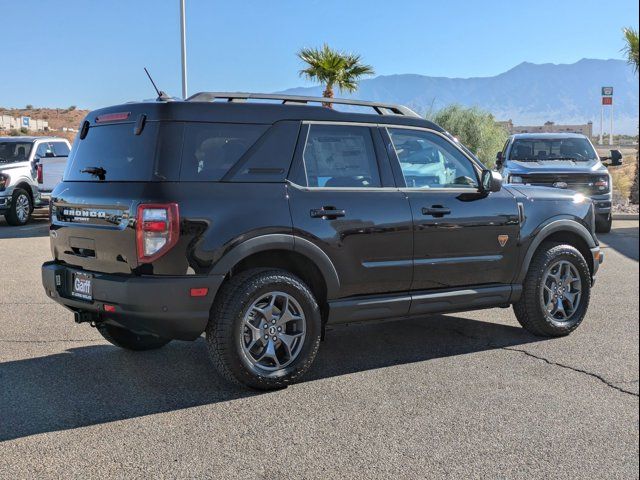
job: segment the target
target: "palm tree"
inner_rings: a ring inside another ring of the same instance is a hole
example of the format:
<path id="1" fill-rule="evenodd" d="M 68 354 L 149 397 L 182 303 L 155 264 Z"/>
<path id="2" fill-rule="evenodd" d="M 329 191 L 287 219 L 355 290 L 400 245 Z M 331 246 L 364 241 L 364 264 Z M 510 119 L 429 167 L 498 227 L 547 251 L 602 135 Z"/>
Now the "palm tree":
<path id="1" fill-rule="evenodd" d="M 627 62 L 634 67 L 635 72 L 638 72 L 640 60 L 639 59 L 639 42 L 638 31 L 632 28 L 624 28 L 623 31 L 626 44 L 623 50 L 627 58 Z M 630 202 L 634 204 L 638 204 L 640 199 L 639 198 L 639 163 L 640 149 L 636 155 L 636 166 L 634 180 L 630 194 Z"/>
<path id="2" fill-rule="evenodd" d="M 311 48 L 303 48 L 297 53 L 298 57 L 308 65 L 305 69 L 300 70 L 300 76 L 321 83 L 324 87 L 323 98 L 334 98 L 334 87 L 337 87 L 340 91 L 353 92 L 357 91 L 359 79 L 366 75 L 371 75 L 375 73 L 371 66 L 361 63 L 361 56 L 332 49 L 325 43 L 321 49 Z M 332 108 L 331 103 L 325 103 L 324 106 Z"/>

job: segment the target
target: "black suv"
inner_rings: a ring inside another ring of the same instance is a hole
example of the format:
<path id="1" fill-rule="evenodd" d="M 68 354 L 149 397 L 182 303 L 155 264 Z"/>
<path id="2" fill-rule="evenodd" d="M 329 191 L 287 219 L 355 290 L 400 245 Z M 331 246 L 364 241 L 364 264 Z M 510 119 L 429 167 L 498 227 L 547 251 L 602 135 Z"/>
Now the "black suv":
<path id="1" fill-rule="evenodd" d="M 76 322 L 90 322 L 112 344 L 132 350 L 159 348 L 173 339 L 194 340 L 204 332 L 216 369 L 228 379 L 261 389 L 279 388 L 298 380 L 312 364 L 327 324 L 507 306 L 512 305 L 522 326 L 538 336 L 562 336 L 574 330 L 586 315 L 593 279 L 603 258 L 594 231 L 593 202 L 572 192 L 524 185 L 502 187 L 500 174 L 487 170 L 474 155 L 447 132 L 401 106 L 323 98 L 268 95 L 199 93 L 185 101 L 133 103 L 98 110 L 87 115 L 73 147 L 63 181 L 52 193 L 50 238 L 54 260 L 41 267 L 45 293 L 74 312 Z M 323 108 L 325 102 L 342 109 Z"/>
<path id="2" fill-rule="evenodd" d="M 596 216 L 596 232 L 605 234 L 611 230 L 612 222 L 612 182 L 607 167 L 622 165 L 622 153 L 618 150 L 610 150 L 610 157 L 599 157 L 589 139 L 582 134 L 570 133 L 525 133 L 510 136 L 501 152 L 497 154 L 496 166 L 509 183 L 538 185 L 573 190 L 588 196 L 593 200 Z"/>

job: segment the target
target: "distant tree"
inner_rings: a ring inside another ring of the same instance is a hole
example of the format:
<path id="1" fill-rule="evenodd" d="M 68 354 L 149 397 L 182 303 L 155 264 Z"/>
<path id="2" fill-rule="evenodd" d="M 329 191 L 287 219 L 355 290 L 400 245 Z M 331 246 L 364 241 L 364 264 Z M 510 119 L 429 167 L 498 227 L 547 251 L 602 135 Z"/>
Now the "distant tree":
<path id="1" fill-rule="evenodd" d="M 25 108 L 25 109 L 29 110 L 33 109 L 33 105 L 29 104 L 27 104 Z"/>
<path id="2" fill-rule="evenodd" d="M 68 107 L 68 111 L 72 111 L 76 110 L 77 107 L 75 105 L 71 105 L 73 106 Z"/>
<path id="3" fill-rule="evenodd" d="M 624 36 L 625 45 L 622 50 L 627 58 L 627 63 L 633 66 L 635 73 L 638 73 L 638 68 L 640 68 L 640 57 L 638 42 L 638 31 L 635 29 L 630 27 L 621 29 Z M 634 204 L 638 204 L 640 200 L 638 192 L 638 176 L 640 173 L 640 144 L 636 153 L 636 170 L 631 187 L 631 192 L 629 195 L 629 201 Z"/>
<path id="4" fill-rule="evenodd" d="M 24 135 L 28 133 L 28 129 L 25 127 L 21 127 L 20 129 L 20 133 Z"/>
<path id="5" fill-rule="evenodd" d="M 501 150 L 508 136 L 507 130 L 499 124 L 491 114 L 476 107 L 468 108 L 454 104 L 441 109 L 427 118 L 438 124 L 460 140 L 465 146 L 475 153 L 486 166 L 490 168 L 494 167 L 496 153 Z"/>
<path id="6" fill-rule="evenodd" d="M 364 76 L 375 74 L 374 70 L 371 66 L 361 63 L 361 55 L 342 52 L 332 49 L 326 44 L 320 49 L 312 48 L 303 48 L 296 55 L 309 66 L 299 71 L 300 76 L 324 85 L 323 98 L 334 98 L 334 88 L 338 87 L 339 91 L 353 92 L 357 90 L 360 79 Z M 328 103 L 324 105 L 331 108 L 331 104 Z"/>

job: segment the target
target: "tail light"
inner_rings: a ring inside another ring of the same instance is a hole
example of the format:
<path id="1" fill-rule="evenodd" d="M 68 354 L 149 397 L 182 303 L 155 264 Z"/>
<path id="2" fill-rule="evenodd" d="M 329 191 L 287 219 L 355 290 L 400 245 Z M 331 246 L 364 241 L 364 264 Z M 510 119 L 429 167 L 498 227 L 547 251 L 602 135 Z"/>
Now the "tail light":
<path id="1" fill-rule="evenodd" d="M 37 178 L 37 183 L 39 184 L 43 184 L 43 168 L 42 164 L 38 163 L 36 168 Z"/>
<path id="2" fill-rule="evenodd" d="M 174 203 L 167 204 L 142 204 L 138 206 L 136 221 L 137 254 L 139 263 L 149 263 L 154 261 L 159 258 L 172 248 L 177 243 L 179 236 L 179 213 L 178 204 Z"/>

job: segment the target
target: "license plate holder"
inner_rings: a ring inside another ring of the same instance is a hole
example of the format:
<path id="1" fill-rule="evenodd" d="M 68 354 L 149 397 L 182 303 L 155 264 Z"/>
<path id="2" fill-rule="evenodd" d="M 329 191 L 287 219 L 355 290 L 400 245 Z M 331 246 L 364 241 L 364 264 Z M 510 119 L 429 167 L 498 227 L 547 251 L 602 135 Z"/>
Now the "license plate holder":
<path id="1" fill-rule="evenodd" d="M 79 298 L 86 301 L 92 301 L 92 283 L 93 277 L 91 274 L 76 272 L 72 273 L 71 295 L 74 297 Z"/>

